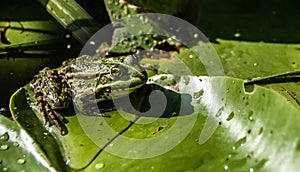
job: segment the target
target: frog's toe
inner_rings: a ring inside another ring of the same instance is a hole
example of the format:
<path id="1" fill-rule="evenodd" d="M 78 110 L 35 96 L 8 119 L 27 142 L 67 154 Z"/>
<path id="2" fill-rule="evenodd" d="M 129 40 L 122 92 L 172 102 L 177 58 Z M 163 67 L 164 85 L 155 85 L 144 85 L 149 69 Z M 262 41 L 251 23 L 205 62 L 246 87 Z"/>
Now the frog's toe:
<path id="1" fill-rule="evenodd" d="M 46 114 L 42 114 L 44 119 L 44 124 L 48 123 L 48 122 L 57 127 L 60 131 L 61 135 L 63 135 L 67 133 L 66 130 L 66 128 L 64 124 L 64 119 L 62 115 L 51 108 L 49 104 L 46 104 L 44 107 L 46 111 Z"/>

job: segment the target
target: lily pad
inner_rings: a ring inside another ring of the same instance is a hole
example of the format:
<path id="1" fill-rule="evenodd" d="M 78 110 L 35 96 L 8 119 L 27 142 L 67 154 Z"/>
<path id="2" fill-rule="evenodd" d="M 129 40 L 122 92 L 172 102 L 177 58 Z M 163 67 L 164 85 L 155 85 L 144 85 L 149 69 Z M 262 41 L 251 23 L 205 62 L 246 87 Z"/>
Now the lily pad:
<path id="1" fill-rule="evenodd" d="M 207 99 L 216 100 L 217 95 L 222 93 L 217 91 L 216 95 L 204 93 L 213 90 L 225 89 L 225 96 L 223 100 L 224 106 L 218 111 L 219 115 L 209 116 L 207 112 L 208 107 L 198 107 L 202 104 L 195 104 L 194 109 L 202 109 L 191 114 L 183 116 L 167 118 L 152 119 L 148 117 L 141 117 L 127 130 L 121 135 L 126 138 L 118 137 L 109 144 L 98 156 L 85 171 L 91 171 L 95 170 L 108 171 L 116 170 L 121 171 L 129 170 L 160 171 L 256 171 L 270 171 L 287 169 L 290 171 L 296 171 L 298 162 L 300 157 L 299 148 L 300 139 L 298 132 L 300 128 L 298 124 L 300 121 L 299 111 L 295 108 L 279 94 L 271 90 L 256 85 L 254 91 L 250 93 L 244 91 L 243 81 L 231 78 L 215 77 L 209 77 L 203 88 L 203 96 L 200 96 L 202 100 Z M 146 160 L 142 158 L 123 158 L 135 153 L 136 157 L 143 157 L 148 153 L 162 147 L 167 146 L 171 142 L 176 142 L 177 146 L 161 155 L 148 158 Z M 158 137 L 155 132 L 161 136 L 165 136 L 166 141 L 162 143 L 157 142 L 149 145 L 144 145 L 133 144 L 135 139 L 146 139 Z M 177 142 L 177 135 L 167 134 L 169 130 L 173 127 L 175 133 L 179 134 L 186 131 L 186 127 L 193 118 L 197 118 L 195 122 L 187 136 L 184 140 Z M 154 120 L 156 121 L 148 124 L 138 124 L 139 120 Z M 177 126 L 173 122 L 179 120 L 188 120 Z M 205 135 L 206 139 L 201 141 L 201 132 Z M 217 123 L 217 128 L 209 127 Z M 227 83 L 220 86 L 218 83 Z M 213 119 L 208 122 L 208 118 Z M 213 101 L 210 103 L 217 103 Z"/>
<path id="2" fill-rule="evenodd" d="M 118 115 L 121 111 L 110 113 L 116 117 L 111 119 L 99 118 L 84 116 L 89 124 L 97 135 L 102 128 L 99 124 L 99 120 L 101 120 L 117 133 L 123 133 L 108 142 L 109 144 L 104 147 L 104 151 L 100 151 L 97 155 L 83 171 L 105 170 L 109 171 L 116 170 L 136 170 L 143 169 L 147 171 L 154 169 L 159 171 L 163 170 L 178 171 L 186 170 L 195 171 L 203 170 L 210 171 L 232 170 L 236 171 L 273 171 L 273 168 L 280 169 L 288 168 L 291 172 L 297 169 L 297 163 L 300 157 L 299 148 L 300 137 L 298 136 L 299 126 L 297 125 L 300 121 L 299 111 L 295 108 L 284 98 L 279 94 L 271 90 L 256 85 L 252 93 L 244 91 L 243 81 L 231 78 L 223 77 L 197 77 L 189 76 L 190 80 L 195 80 L 203 82 L 202 91 L 198 96 L 192 94 L 193 101 L 198 103 L 193 104 L 193 113 L 186 114 L 182 116 L 175 116 L 167 118 L 161 118 L 142 116 L 135 121 L 133 116 L 129 114 L 122 116 Z M 147 158 L 147 161 L 139 157 L 164 146 L 168 147 L 170 143 L 177 143 L 171 149 L 160 155 Z M 152 139 L 159 136 L 166 140 L 162 143 L 154 143 L 145 147 L 145 144 L 139 145 L 130 143 L 134 140 L 138 139 L 143 140 L 149 143 L 146 139 Z M 121 131 L 120 125 L 129 119 L 134 122 L 127 130 Z M 196 87 L 202 84 L 191 85 L 195 89 L 187 89 L 187 91 L 198 93 Z M 177 136 L 186 132 L 185 138 L 176 142 Z M 27 114 L 30 110 L 29 106 L 21 111 L 27 115 L 34 116 L 34 114 Z M 67 128 L 75 126 L 80 127 L 77 123 L 70 121 Z M 215 107 L 217 107 L 216 111 L 219 115 L 213 115 L 209 113 Z M 211 100 L 212 106 L 204 103 L 204 100 Z M 13 100 L 16 101 L 16 97 L 20 96 L 25 93 L 18 92 Z M 186 85 L 184 77 L 178 84 Z M 75 149 L 80 148 L 80 145 L 76 144 L 71 147 Z M 218 102 L 222 102 L 224 106 L 218 107 Z M 201 137 L 203 131 L 206 138 Z M 133 152 L 137 158 L 131 157 Z M 190 126 L 192 130 L 187 129 L 186 126 Z M 72 137 L 87 137 L 82 135 Z M 100 136 L 103 138 L 110 138 L 112 137 Z M 19 122 L 21 117 L 17 114 Z M 36 125 L 35 128 L 43 129 Z M 38 120 L 38 123 L 43 123 Z M 184 92 L 184 85 L 182 89 Z"/>

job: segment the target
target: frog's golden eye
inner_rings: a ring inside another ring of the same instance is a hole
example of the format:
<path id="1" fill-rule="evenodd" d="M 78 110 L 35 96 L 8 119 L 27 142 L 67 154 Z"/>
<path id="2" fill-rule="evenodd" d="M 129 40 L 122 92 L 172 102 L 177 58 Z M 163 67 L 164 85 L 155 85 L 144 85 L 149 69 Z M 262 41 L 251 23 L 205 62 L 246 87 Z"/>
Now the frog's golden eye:
<path id="1" fill-rule="evenodd" d="M 122 71 L 119 66 L 113 66 L 110 71 L 111 75 L 111 76 L 116 77 L 120 77 L 122 75 Z"/>

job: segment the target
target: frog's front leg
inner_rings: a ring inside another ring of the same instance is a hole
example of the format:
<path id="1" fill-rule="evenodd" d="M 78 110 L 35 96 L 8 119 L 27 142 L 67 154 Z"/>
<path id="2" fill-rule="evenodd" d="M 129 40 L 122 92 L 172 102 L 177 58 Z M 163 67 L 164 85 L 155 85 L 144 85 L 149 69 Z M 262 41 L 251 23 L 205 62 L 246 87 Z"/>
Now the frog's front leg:
<path id="1" fill-rule="evenodd" d="M 49 122 L 54 125 L 60 130 L 61 134 L 63 134 L 63 127 L 61 123 L 63 123 L 63 117 L 58 112 L 54 111 L 46 101 L 44 101 L 43 96 L 44 96 L 42 92 L 38 89 L 34 89 L 36 90 L 34 92 L 37 103 L 37 105 L 39 109 L 44 121 L 44 125 L 45 125 Z"/>
<path id="2" fill-rule="evenodd" d="M 48 68 L 43 68 L 36 77 L 36 81 L 33 85 L 34 90 L 34 94 L 36 101 L 37 106 L 40 111 L 40 113 L 44 120 L 44 126 L 48 123 L 56 126 L 60 130 L 61 134 L 65 134 L 67 132 L 64 123 L 64 119 L 62 115 L 57 111 L 60 109 L 67 108 L 71 98 L 71 90 L 66 80 L 63 76 L 60 76 L 56 70 L 52 70 Z"/>

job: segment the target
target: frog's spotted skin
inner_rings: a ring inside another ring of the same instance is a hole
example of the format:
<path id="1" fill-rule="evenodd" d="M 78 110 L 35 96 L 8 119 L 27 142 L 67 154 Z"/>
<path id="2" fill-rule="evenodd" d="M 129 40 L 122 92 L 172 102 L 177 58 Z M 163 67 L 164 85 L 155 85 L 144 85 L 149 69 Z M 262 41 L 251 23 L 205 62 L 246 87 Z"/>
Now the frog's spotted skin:
<path id="1" fill-rule="evenodd" d="M 76 108 L 83 112 L 89 104 L 95 102 L 100 103 L 103 101 L 121 97 L 130 93 L 145 84 L 147 80 L 147 76 L 145 72 L 142 72 L 143 69 L 139 66 L 137 57 L 133 55 L 126 55 L 128 56 L 110 57 L 88 56 L 84 56 L 65 62 L 62 67 L 55 69 L 45 68 L 39 72 L 33 85 L 36 102 L 45 123 L 49 123 L 56 126 L 61 132 L 63 134 L 65 133 L 64 120 L 63 116 L 59 112 L 60 109 L 67 108 L 70 103 L 73 93 L 73 101 Z"/>
<path id="2" fill-rule="evenodd" d="M 64 123 L 64 119 L 56 110 L 59 109 L 65 108 L 69 105 L 71 97 L 71 90 L 69 85 L 65 79 L 58 74 L 57 70 L 52 70 L 46 67 L 47 68 L 42 69 L 36 77 L 36 80 L 34 84 L 34 94 L 36 99 L 37 105 L 44 120 L 44 124 L 49 122 L 57 127 L 63 135 L 63 128 L 62 123 Z"/>

